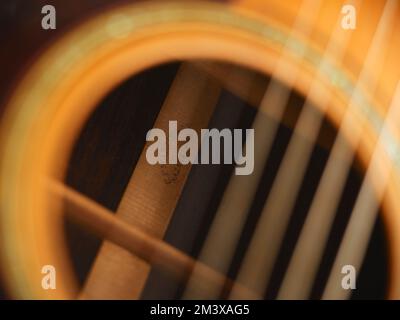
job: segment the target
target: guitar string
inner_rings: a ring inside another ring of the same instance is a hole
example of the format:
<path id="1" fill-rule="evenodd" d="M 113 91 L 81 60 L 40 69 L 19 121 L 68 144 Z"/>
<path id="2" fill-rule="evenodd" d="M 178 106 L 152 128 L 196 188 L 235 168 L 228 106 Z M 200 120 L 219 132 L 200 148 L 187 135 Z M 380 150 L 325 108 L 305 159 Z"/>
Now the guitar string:
<path id="1" fill-rule="evenodd" d="M 267 286 L 287 228 L 295 202 L 303 181 L 319 131 L 323 123 L 325 111 L 329 105 L 330 95 L 323 87 L 319 79 L 315 77 L 308 92 L 307 97 L 282 161 L 270 192 L 264 206 L 236 280 L 250 287 L 261 295 Z M 318 67 L 320 73 L 329 66 L 331 56 L 339 63 L 344 55 L 351 33 L 341 27 L 341 15 L 337 22 L 327 45 L 322 59 Z M 320 110 L 316 110 L 313 106 L 310 97 L 319 96 L 319 101 L 324 101 L 320 106 Z M 231 294 L 232 299 L 241 298 L 235 292 L 234 287 Z M 306 132 L 306 140 L 300 132 Z"/>
<path id="2" fill-rule="evenodd" d="M 280 57 L 272 74 L 271 80 L 262 100 L 259 111 L 253 123 L 253 128 L 260 139 L 255 138 L 254 163 L 254 172 L 248 176 L 232 176 L 221 201 L 199 256 L 200 261 L 209 265 L 221 272 L 225 273 L 229 267 L 231 261 L 257 187 L 261 177 L 263 169 L 283 114 L 284 107 L 289 99 L 290 91 L 276 80 L 279 74 L 291 73 L 289 88 L 293 86 L 298 70 L 291 69 L 287 61 L 295 44 L 293 40 L 297 31 L 301 30 L 304 35 L 308 37 L 317 18 L 321 0 L 304 0 L 292 28 L 291 33 L 286 42 Z M 197 271 L 195 267 L 184 291 L 183 298 L 217 298 L 223 288 L 217 286 L 209 286 L 207 290 L 198 290 L 194 284 Z M 300 48 L 296 53 L 296 57 L 302 57 L 305 53 L 305 48 Z M 275 121 L 267 120 L 270 113 Z"/>
<path id="3" fill-rule="evenodd" d="M 383 66 L 376 61 L 383 61 L 385 40 L 388 34 L 393 19 L 396 6 L 394 2 L 388 1 L 385 7 L 369 49 L 364 65 L 357 82 L 356 87 L 342 121 L 334 144 L 304 224 L 278 294 L 278 299 L 306 299 L 310 293 L 327 241 L 348 173 L 351 166 L 355 150 L 362 133 L 362 128 L 354 124 L 354 118 L 353 109 L 357 102 L 358 93 L 369 79 L 369 70 L 374 67 L 378 72 Z M 351 136 L 354 143 L 352 149 L 344 137 L 349 128 L 353 128 Z M 377 78 L 371 81 L 368 91 L 374 92 L 377 86 Z"/>
<path id="4" fill-rule="evenodd" d="M 342 267 L 346 265 L 352 266 L 356 272 L 359 271 L 366 253 L 367 248 L 380 205 L 385 193 L 386 189 L 393 167 L 393 160 L 384 166 L 381 162 L 383 149 L 382 145 L 391 123 L 395 125 L 400 118 L 400 81 L 397 86 L 395 94 L 390 107 L 387 113 L 384 125 L 381 132 L 365 176 L 358 196 L 348 224 L 327 282 L 322 298 L 325 299 L 345 299 L 349 297 L 351 290 L 345 290 L 342 286 Z"/>

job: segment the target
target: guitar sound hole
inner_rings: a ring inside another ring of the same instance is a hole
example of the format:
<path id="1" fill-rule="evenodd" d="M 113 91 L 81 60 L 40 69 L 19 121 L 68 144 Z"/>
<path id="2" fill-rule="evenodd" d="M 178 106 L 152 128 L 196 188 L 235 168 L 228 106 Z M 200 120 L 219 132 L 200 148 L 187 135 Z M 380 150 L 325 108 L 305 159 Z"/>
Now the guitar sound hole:
<path id="1" fill-rule="evenodd" d="M 80 133 L 70 158 L 66 180 L 67 184 L 111 210 L 116 211 L 121 198 L 139 158 L 144 149 L 146 133 L 152 128 L 179 68 L 186 62 L 177 61 L 152 68 L 130 78 L 109 93 L 98 106 Z M 192 166 L 163 240 L 193 257 L 198 257 L 219 204 L 226 189 L 234 168 L 234 164 L 205 165 L 201 164 Z M 265 298 L 272 299 L 276 297 L 294 248 L 332 147 L 337 132 L 329 120 L 325 118 L 308 164 L 272 274 L 271 279 L 264 293 Z M 291 95 L 285 109 L 283 120 L 279 121 L 278 128 L 253 201 L 247 216 L 240 239 L 227 274 L 230 278 L 235 279 L 257 223 L 262 209 L 271 189 L 289 142 L 293 135 L 293 129 L 306 99 L 295 91 L 288 89 Z M 261 83 L 267 86 L 271 80 L 256 72 L 236 66 L 228 66 L 237 73 L 251 73 L 257 81 L 248 84 L 248 96 L 258 96 L 249 102 L 231 88 L 221 83 L 221 91 L 217 104 L 209 122 L 209 128 L 231 128 L 250 129 L 259 109 L 250 102 L 261 98 L 257 86 Z M 320 298 L 360 187 L 365 170 L 355 158 L 347 179 L 323 256 L 310 297 L 315 300 Z M 387 291 L 388 269 L 387 244 L 381 214 L 379 214 L 362 268 L 358 272 L 357 289 L 353 291 L 351 299 L 384 299 Z M 102 241 L 66 218 L 65 230 L 70 252 L 77 275 L 82 286 L 87 278 Z M 186 284 L 173 281 L 159 270 L 152 270 L 140 298 L 149 299 L 181 298 Z M 219 298 L 227 298 L 227 292 L 222 292 Z M 225 68 L 229 65 L 219 64 Z"/>

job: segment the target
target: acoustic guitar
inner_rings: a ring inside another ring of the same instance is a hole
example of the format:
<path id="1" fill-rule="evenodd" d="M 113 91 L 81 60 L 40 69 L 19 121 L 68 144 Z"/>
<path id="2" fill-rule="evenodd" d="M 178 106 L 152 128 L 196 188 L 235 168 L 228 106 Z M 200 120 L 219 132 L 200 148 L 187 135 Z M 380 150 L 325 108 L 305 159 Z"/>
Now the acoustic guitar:
<path id="1" fill-rule="evenodd" d="M 24 20 L 18 32 L 27 38 L 9 42 L 7 73 L 18 72 L 13 83 L 2 80 L 0 199 L 0 262 L 5 298 L 44 299 L 396 299 L 400 297 L 400 85 L 400 2 L 396 0 L 258 0 L 224 1 L 155 1 L 71 2 L 55 1 L 56 30 L 41 30 L 43 1 L 30 1 L 33 20 Z"/>

